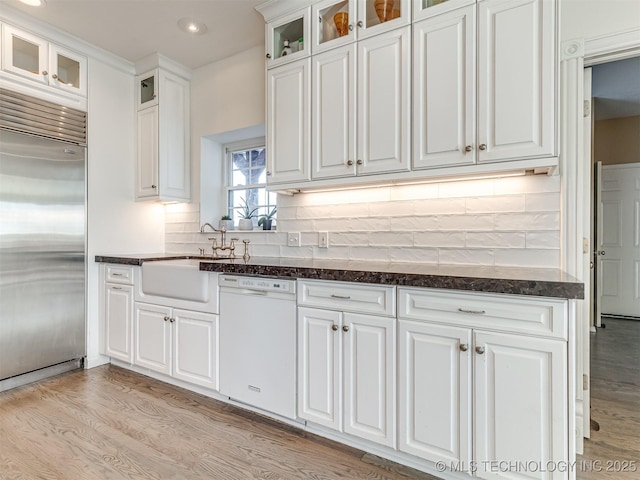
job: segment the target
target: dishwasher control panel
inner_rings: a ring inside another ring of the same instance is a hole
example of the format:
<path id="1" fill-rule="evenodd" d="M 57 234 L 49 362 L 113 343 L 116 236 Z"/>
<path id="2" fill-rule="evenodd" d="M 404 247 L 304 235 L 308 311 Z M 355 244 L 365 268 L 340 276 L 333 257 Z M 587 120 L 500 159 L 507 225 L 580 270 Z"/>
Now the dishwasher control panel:
<path id="1" fill-rule="evenodd" d="M 249 277 L 222 275 L 219 279 L 219 286 L 243 289 L 256 290 L 268 292 L 295 293 L 295 281 L 275 278 Z"/>

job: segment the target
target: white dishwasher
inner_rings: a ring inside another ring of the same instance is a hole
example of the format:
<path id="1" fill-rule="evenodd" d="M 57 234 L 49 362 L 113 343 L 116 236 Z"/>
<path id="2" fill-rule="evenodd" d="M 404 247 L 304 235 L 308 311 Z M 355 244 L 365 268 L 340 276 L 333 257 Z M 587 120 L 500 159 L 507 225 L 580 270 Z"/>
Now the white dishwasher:
<path id="1" fill-rule="evenodd" d="M 296 419 L 296 280 L 228 275 L 221 275 L 219 279 L 220 291 L 220 352 L 219 383 L 220 393 L 233 399 L 291 419 Z"/>

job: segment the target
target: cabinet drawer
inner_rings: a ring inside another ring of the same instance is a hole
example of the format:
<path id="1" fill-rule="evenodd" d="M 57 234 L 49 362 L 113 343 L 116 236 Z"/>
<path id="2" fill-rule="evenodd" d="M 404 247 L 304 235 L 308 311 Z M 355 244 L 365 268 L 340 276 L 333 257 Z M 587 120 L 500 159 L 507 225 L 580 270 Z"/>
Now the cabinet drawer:
<path id="1" fill-rule="evenodd" d="M 327 309 L 336 309 L 342 311 L 360 313 L 368 313 L 389 316 L 395 316 L 395 287 L 337 282 L 311 281 L 299 281 L 298 292 L 298 305 L 309 306 Z"/>
<path id="2" fill-rule="evenodd" d="M 106 265 L 106 282 L 133 285 L 133 266 L 127 265 Z"/>
<path id="3" fill-rule="evenodd" d="M 568 339 L 567 302 L 563 300 L 524 298 L 518 298 L 485 294 L 452 293 L 435 290 L 402 288 L 398 291 L 399 299 L 398 317 L 402 319 L 422 320 L 447 324 L 513 332 L 564 339 Z"/>

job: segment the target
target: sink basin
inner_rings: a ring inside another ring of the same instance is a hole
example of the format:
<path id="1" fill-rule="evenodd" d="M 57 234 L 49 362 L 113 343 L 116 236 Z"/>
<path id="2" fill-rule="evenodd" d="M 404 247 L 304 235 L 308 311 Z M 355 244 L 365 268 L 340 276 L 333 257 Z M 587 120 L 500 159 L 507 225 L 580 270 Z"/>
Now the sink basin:
<path id="1" fill-rule="evenodd" d="M 209 272 L 199 271 L 200 259 L 179 259 L 174 260 L 149 261 L 142 264 L 142 276 L 141 287 L 144 294 L 205 303 L 209 301 Z"/>

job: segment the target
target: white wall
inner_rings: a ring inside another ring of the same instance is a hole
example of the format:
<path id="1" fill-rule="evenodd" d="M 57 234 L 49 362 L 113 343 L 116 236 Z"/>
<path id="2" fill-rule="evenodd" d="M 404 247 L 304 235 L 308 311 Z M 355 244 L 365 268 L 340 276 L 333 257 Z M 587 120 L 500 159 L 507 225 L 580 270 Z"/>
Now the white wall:
<path id="1" fill-rule="evenodd" d="M 145 202 L 136 203 L 134 192 L 135 158 L 135 104 L 133 75 L 96 60 L 89 59 L 88 128 L 88 192 L 87 205 L 88 227 L 88 248 L 87 253 L 88 277 L 87 310 L 88 314 L 87 347 L 87 358 L 90 366 L 98 354 L 99 328 L 98 265 L 94 261 L 96 254 L 115 254 L 160 252 L 164 250 L 164 210 L 161 204 Z"/>
<path id="2" fill-rule="evenodd" d="M 561 41 L 584 38 L 593 38 L 627 30 L 640 28 L 640 1 L 636 0 L 560 0 L 560 16 L 561 22 L 560 33 Z"/>

